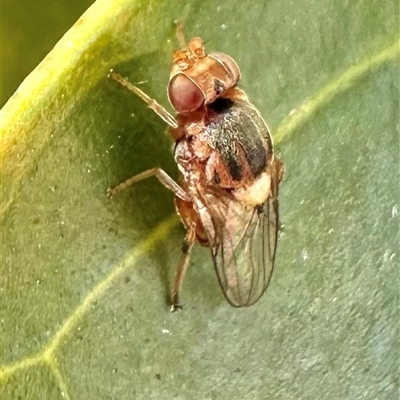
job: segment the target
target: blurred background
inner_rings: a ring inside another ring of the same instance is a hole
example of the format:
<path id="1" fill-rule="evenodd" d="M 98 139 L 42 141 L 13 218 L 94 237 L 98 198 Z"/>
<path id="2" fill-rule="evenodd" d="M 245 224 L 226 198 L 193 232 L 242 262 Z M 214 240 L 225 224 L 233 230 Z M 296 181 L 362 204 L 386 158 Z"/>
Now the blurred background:
<path id="1" fill-rule="evenodd" d="M 64 34 L 78 19 L 93 2 L 93 0 L 82 0 L 78 2 L 71 2 L 67 0 L 53 0 L 49 1 L 41 0 L 35 1 L 34 6 L 31 1 L 25 0 L 17 2 L 10 0 L 1 0 L 1 56 L 0 79 L 1 84 L 0 101 L 0 108 L 6 103 L 24 79 L 44 58 Z"/>

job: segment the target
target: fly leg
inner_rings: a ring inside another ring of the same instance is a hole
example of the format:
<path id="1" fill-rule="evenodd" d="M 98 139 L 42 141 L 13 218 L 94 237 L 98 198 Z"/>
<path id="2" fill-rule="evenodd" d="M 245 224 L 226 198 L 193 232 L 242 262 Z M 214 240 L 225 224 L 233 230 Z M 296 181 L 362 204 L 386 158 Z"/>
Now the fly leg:
<path id="1" fill-rule="evenodd" d="M 140 89 L 132 84 L 126 79 L 121 76 L 120 74 L 116 73 L 112 70 L 110 70 L 109 77 L 110 77 L 124 86 L 135 94 L 143 100 L 148 106 L 151 109 L 165 122 L 172 128 L 176 129 L 178 126 L 176 119 L 162 106 L 156 101 L 150 97 Z"/>
<path id="2" fill-rule="evenodd" d="M 185 201 L 190 201 L 188 194 L 163 170 L 157 167 L 145 171 L 136 175 L 124 181 L 118 185 L 112 188 L 107 189 L 107 194 L 109 198 L 113 198 L 115 196 L 124 189 L 133 184 L 144 179 L 154 176 L 168 189 L 172 191 L 177 197 Z"/>
<path id="3" fill-rule="evenodd" d="M 196 238 L 195 227 L 191 226 L 187 232 L 183 242 L 182 249 L 182 253 L 175 275 L 171 296 L 171 300 L 172 304 L 170 310 L 171 312 L 175 312 L 178 308 L 182 309 L 182 306 L 180 304 L 180 293 L 183 281 L 189 265 L 190 257 Z"/>

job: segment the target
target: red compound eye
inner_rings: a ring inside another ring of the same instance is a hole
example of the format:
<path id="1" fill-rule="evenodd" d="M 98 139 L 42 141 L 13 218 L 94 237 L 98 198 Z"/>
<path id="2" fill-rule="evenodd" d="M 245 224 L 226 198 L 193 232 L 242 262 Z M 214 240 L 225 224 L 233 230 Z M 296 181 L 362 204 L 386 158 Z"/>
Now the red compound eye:
<path id="1" fill-rule="evenodd" d="M 240 71 L 238 66 L 236 62 L 229 56 L 223 53 L 222 53 L 212 52 L 214 53 L 210 53 L 210 55 L 224 65 L 231 78 L 235 85 L 237 83 L 240 77 Z"/>
<path id="2" fill-rule="evenodd" d="M 169 84 L 168 90 L 168 94 L 170 102 L 175 109 L 178 113 L 182 113 L 191 112 L 199 108 L 203 104 L 205 100 L 204 95 L 201 89 L 191 80 L 187 76 L 183 74 L 178 74 L 173 77 Z"/>

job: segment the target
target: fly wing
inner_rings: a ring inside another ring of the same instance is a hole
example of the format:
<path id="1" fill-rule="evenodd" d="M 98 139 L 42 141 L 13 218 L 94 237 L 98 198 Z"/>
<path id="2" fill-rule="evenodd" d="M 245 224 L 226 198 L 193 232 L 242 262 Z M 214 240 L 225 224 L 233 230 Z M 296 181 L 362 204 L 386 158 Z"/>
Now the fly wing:
<path id="1" fill-rule="evenodd" d="M 238 201 L 231 199 L 227 201 L 214 204 L 210 210 L 216 231 L 216 239 L 211 249 L 215 267 L 221 287 L 227 300 L 232 306 L 239 307 L 252 305 L 262 296 L 268 285 L 273 271 L 279 227 L 278 198 L 278 188 L 280 179 L 283 173 L 282 163 L 276 158 L 271 175 L 271 192 L 267 201 L 262 205 L 252 208 L 248 208 Z"/>

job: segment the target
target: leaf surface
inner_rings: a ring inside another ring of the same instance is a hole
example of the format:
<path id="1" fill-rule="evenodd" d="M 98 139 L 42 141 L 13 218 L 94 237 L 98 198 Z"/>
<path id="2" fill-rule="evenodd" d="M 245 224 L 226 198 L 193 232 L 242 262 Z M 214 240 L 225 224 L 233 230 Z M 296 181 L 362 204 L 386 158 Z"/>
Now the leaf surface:
<path id="1" fill-rule="evenodd" d="M 399 84 L 398 6 L 397 2 L 285 1 L 178 2 L 118 1 L 96 1 L 28 78 L 1 111 L 1 240 L 1 398 L 79 399 L 255 399 L 260 398 L 283 399 L 394 399 L 398 397 L 399 339 L 398 321 L 399 291 Z M 166 301 L 184 233 L 175 214 L 171 194 L 154 179 L 136 184 L 111 202 L 105 195 L 106 188 L 148 168 L 161 165 L 175 179 L 178 175 L 170 152 L 171 142 L 165 133 L 165 125 L 142 102 L 106 76 L 111 67 L 124 75 L 154 98 L 167 107 L 166 88 L 172 51 L 176 48 L 173 20 L 183 21 L 187 37 L 202 36 L 210 50 L 231 54 L 242 70 L 242 86 L 272 128 L 277 148 L 286 165 L 287 173 L 281 189 L 281 215 L 285 227 L 278 246 L 277 265 L 267 294 L 253 307 L 239 311 L 227 305 L 219 288 L 208 249 L 196 248 L 183 289 L 184 313 L 168 314 Z"/>

